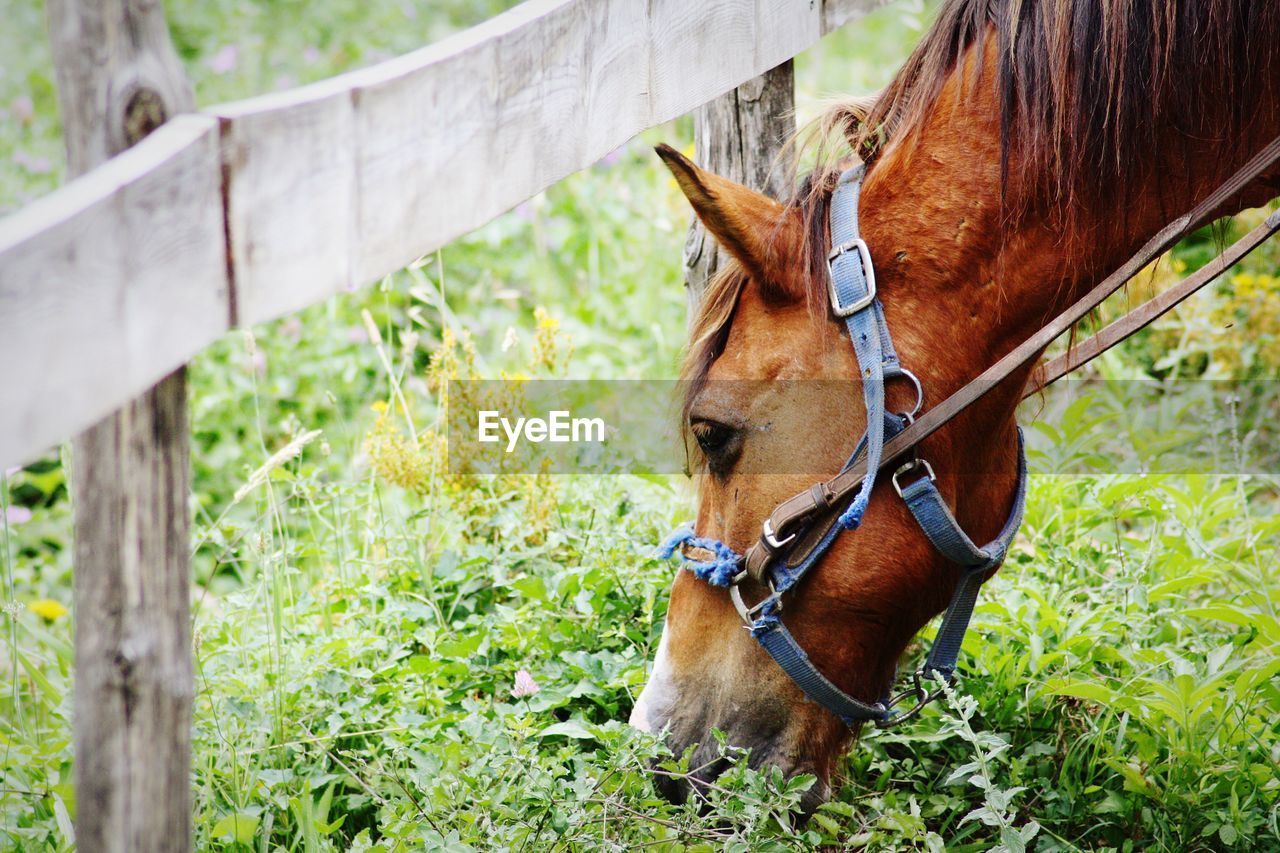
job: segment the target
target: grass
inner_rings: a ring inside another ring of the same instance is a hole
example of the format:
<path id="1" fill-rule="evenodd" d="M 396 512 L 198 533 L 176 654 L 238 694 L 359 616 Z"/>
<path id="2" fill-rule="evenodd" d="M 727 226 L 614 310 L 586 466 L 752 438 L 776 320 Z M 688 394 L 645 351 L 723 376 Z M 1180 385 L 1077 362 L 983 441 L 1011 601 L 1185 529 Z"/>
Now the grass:
<path id="1" fill-rule="evenodd" d="M 735 766 L 712 792 L 715 819 L 658 800 L 643 767 L 680 775 L 689 767 L 622 723 L 645 679 L 662 621 L 672 568 L 651 558 L 654 543 L 690 509 L 682 478 L 509 476 L 467 481 L 442 475 L 434 443 L 438 379 L 456 374 L 650 378 L 673 376 L 685 326 L 679 260 L 688 213 L 647 146 L 661 140 L 689 146 L 688 122 L 657 129 L 458 243 L 368 289 L 218 342 L 192 364 L 196 674 L 194 769 L 196 842 L 201 849 L 633 849 L 811 849 L 826 845 L 880 849 L 1274 849 L 1280 845 L 1280 581 L 1276 580 L 1277 488 L 1274 476 L 1034 475 L 1026 524 L 1010 561 L 985 591 L 963 654 L 961 691 L 905 731 L 867 734 L 843 761 L 833 800 L 802 826 L 793 809 L 807 783 Z M 0 555 L 6 608 L 0 703 L 0 846 L 24 851 L 72 847 L 70 512 L 58 450 L 14 472 L 0 472 Z M 179 48 L 205 104 L 318 78 L 413 46 L 496 12 L 499 4 L 186 2 L 168 3 Z M 1216 290 L 1107 359 L 1102 375 L 1275 377 L 1280 255 L 1268 246 Z M 57 118 L 37 11 L 21 8 L 1 35 L 0 101 L 17 120 L 0 125 L 0 206 L 13 208 L 59 181 Z M 802 112 L 812 113 L 818 95 L 879 86 L 916 36 L 924 9 L 897 3 L 798 60 Z M 1065 470 L 1064 452 L 1097 467 L 1099 413 L 1076 409 L 1035 428 L 1059 453 L 1032 457 L 1033 471 Z M 1214 238 L 1203 232 L 1181 246 L 1166 270 L 1203 264 Z M 540 688 L 518 699 L 511 694 L 522 669 Z M 1137 451 L 1156 469 L 1164 449 L 1155 440 Z"/>

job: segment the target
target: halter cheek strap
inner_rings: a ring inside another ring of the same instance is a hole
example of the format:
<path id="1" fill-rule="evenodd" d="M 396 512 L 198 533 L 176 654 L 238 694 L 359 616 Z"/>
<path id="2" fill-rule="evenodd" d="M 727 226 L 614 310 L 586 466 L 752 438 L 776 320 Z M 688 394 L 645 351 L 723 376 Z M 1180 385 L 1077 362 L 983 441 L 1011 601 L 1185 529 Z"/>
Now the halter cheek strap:
<path id="1" fill-rule="evenodd" d="M 925 679 L 950 683 L 982 581 L 1002 562 L 1022 521 L 1026 491 L 1026 467 L 1022 435 L 1019 429 L 1017 485 L 1010 514 L 997 538 L 979 549 L 962 530 L 935 485 L 932 467 L 917 456 L 896 470 L 892 483 L 926 536 L 943 557 L 960 567 L 961 575 L 928 658 L 908 691 L 870 704 L 849 695 L 820 673 L 781 620 L 782 595 L 792 589 L 825 555 L 841 532 L 859 527 L 873 491 L 886 439 L 904 430 L 923 404 L 920 382 L 899 364 L 876 292 L 874 269 L 866 243 L 859 236 L 857 208 L 864 167 L 860 164 L 842 174 L 832 196 L 830 211 L 831 251 L 828 258 L 831 311 L 845 321 L 860 372 L 868 427 L 841 473 L 847 472 L 865 454 L 867 474 L 847 508 L 833 519 L 795 563 L 786 559 L 796 547 L 800 531 L 774 531 L 767 520 L 761 540 L 745 557 L 718 540 L 697 537 L 692 528 L 677 529 L 658 550 L 662 558 L 678 554 L 687 569 L 710 585 L 728 587 L 734 604 L 758 642 L 811 700 L 819 703 L 849 724 L 868 720 L 885 727 L 909 720 L 942 691 L 925 687 Z M 918 397 L 913 412 L 900 415 L 885 412 L 885 382 L 902 376 L 913 381 Z M 752 607 L 745 605 L 738 584 L 750 571 L 769 585 L 772 594 Z M 829 483 L 811 489 L 815 505 L 831 502 Z M 692 560 L 681 549 L 687 545 L 712 553 L 711 560 Z M 924 473 L 903 486 L 902 479 L 918 472 Z M 912 701 L 904 711 L 894 709 Z"/>
<path id="2" fill-rule="evenodd" d="M 963 572 L 922 671 L 925 676 L 942 675 L 948 682 L 953 678 L 963 638 L 966 632 L 980 586 L 990 573 L 1001 565 L 1021 524 L 1025 508 L 1027 474 L 1022 432 L 1018 429 L 1018 471 L 1012 509 L 996 539 L 979 549 L 964 532 L 943 500 L 931 475 L 916 480 L 904 487 L 899 487 L 897 473 L 894 477 L 895 486 L 925 535 L 943 557 L 961 567 Z"/>
<path id="3" fill-rule="evenodd" d="M 859 235 L 857 210 L 865 166 L 859 165 L 843 173 L 832 197 L 830 215 L 832 249 L 828 257 L 829 283 L 832 309 L 836 316 L 844 319 L 860 371 L 867 415 L 866 439 L 868 474 L 854 500 L 838 520 L 845 529 L 858 528 L 869 502 L 884 446 L 884 426 L 886 365 L 900 369 L 883 314 L 883 309 L 876 295 L 874 268 L 867 245 Z"/>

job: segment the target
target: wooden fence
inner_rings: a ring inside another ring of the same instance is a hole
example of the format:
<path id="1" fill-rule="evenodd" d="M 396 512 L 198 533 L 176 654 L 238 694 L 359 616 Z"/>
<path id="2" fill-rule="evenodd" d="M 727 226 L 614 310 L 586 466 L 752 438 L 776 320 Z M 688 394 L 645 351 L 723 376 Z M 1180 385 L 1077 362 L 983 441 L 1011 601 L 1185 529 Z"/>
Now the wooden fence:
<path id="1" fill-rule="evenodd" d="M 157 0 L 47 0 L 71 172 L 82 176 L 0 222 L 0 363 L 8 365 L 0 410 L 0 466 L 18 463 L 72 436 L 76 545 L 78 843 L 83 851 L 190 848 L 189 751 L 191 684 L 186 501 L 189 468 L 183 365 L 232 327 L 270 320 L 381 278 L 490 220 L 613 150 L 641 131 L 702 107 L 696 123 L 699 153 L 711 167 L 753 184 L 762 182 L 793 103 L 790 58 L 881 0 L 532 0 L 455 37 L 381 64 L 292 90 L 194 112 Z M 694 285 L 716 261 L 695 229 L 685 258 Z"/>

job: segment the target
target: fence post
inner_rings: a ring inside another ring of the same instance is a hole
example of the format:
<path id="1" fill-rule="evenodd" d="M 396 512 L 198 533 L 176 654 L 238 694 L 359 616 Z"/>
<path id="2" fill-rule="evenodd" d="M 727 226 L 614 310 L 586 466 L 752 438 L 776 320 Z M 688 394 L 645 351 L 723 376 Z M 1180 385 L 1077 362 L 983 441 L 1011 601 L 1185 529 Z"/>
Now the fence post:
<path id="1" fill-rule="evenodd" d="M 193 686 L 189 604 L 189 433 L 184 369 L 180 369 L 73 440 L 72 491 L 75 522 L 75 687 L 76 844 L 81 851 L 186 851 L 192 845 L 190 751 Z M 49 0 L 47 11 L 70 174 L 79 175 L 133 145 L 173 115 L 194 109 L 194 97 L 169 38 L 160 0 Z"/>
<path id="2" fill-rule="evenodd" d="M 791 192 L 788 170 L 777 163 L 777 157 L 795 128 L 794 72 L 792 59 L 787 61 L 700 107 L 695 113 L 695 160 L 704 168 L 784 201 Z M 685 277 L 691 316 L 710 278 L 720 266 L 720 248 L 695 218 L 689 230 L 684 253 Z"/>

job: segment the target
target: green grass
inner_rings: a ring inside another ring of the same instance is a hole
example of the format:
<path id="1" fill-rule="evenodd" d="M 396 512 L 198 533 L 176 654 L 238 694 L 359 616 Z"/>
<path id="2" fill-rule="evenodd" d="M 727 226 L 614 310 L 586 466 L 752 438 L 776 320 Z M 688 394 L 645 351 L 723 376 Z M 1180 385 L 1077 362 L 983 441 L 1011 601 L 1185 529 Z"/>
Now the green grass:
<path id="1" fill-rule="evenodd" d="M 546 848 L 809 849 L 827 844 L 885 849 L 1276 849 L 1280 844 L 1280 589 L 1275 555 L 1280 526 L 1275 477 L 1035 475 L 1024 532 L 1007 565 L 985 591 L 964 651 L 961 694 L 901 732 L 868 734 L 844 759 L 833 799 L 804 827 L 792 810 L 807 782 L 734 768 L 713 792 L 714 818 L 659 801 L 642 767 L 655 758 L 672 774 L 688 768 L 624 724 L 655 647 L 673 567 L 651 558 L 654 543 L 690 510 L 683 479 L 508 477 L 469 483 L 437 475 L 411 453 L 406 489 L 385 477 L 398 447 L 371 455 L 366 439 L 400 384 L 420 434 L 434 427 L 435 397 L 427 376 L 450 372 L 437 355 L 445 329 L 471 334 L 480 376 L 672 377 L 685 330 L 679 262 L 688 212 L 648 146 L 691 143 L 687 121 L 655 130 L 465 239 L 374 287 L 218 342 L 192 364 L 196 674 L 193 786 L 198 847 L 234 850 Z M 71 617 L 47 602 L 71 606 L 70 514 L 59 452 L 5 476 L 0 541 L 6 609 L 0 697 L 0 848 L 65 850 L 76 806 L 71 781 Z M 168 4 L 178 43 L 204 104 L 322 77 L 414 46 L 495 12 L 501 4 L 424 4 L 329 2 L 183 2 Z M 1280 260 L 1273 246 L 1249 260 L 1245 273 L 1109 358 L 1104 375 L 1276 376 L 1266 344 L 1280 327 L 1274 280 Z M 59 181 L 57 118 L 37 10 L 16 9 L 1 37 L 0 107 L 30 95 L 31 120 L 0 124 L 0 206 L 14 207 Z M 798 60 L 802 111 L 811 114 L 817 95 L 878 87 L 917 35 L 922 10 L 898 3 Z M 1100 423 L 1078 411 L 1042 429 L 1059 446 L 1088 458 Z M 1174 263 L 1203 264 L 1213 240 L 1203 233 L 1179 248 Z M 542 359 L 552 323 L 535 318 L 540 305 L 557 324 L 557 369 Z M 510 694 L 522 668 L 542 689 L 520 700 Z M 48 173 L 32 173 L 14 151 L 50 159 Z M 265 462 L 293 440 L 299 454 L 267 470 Z M 1220 318 L 1248 315 L 1248 331 L 1226 332 Z M 408 427 L 393 405 L 381 429 Z M 370 342 L 362 311 L 379 327 L 380 346 Z"/>

